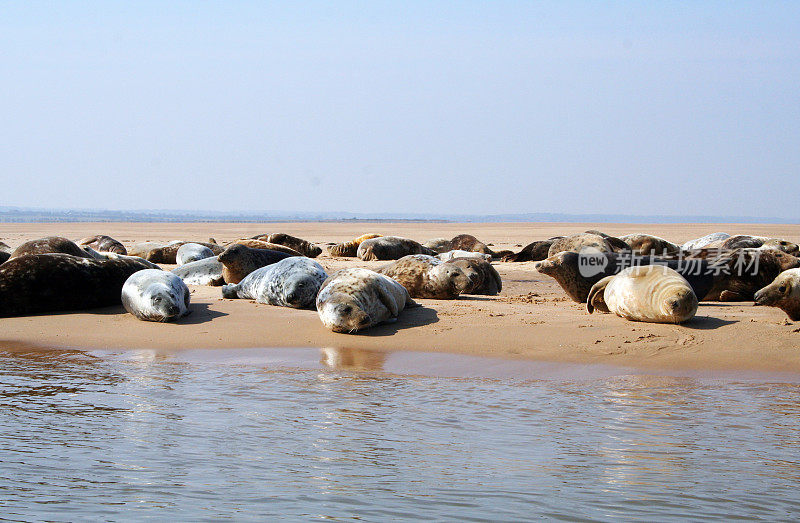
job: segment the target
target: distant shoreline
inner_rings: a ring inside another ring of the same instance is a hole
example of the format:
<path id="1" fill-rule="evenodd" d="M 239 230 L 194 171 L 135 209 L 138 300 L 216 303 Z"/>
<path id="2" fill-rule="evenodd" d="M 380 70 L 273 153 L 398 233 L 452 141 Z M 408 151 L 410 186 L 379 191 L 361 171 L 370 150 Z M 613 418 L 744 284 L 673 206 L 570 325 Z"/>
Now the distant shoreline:
<path id="1" fill-rule="evenodd" d="M 687 223 L 710 224 L 718 223 L 737 224 L 800 224 L 800 219 L 770 217 L 718 216 L 611 215 L 606 214 L 528 213 L 521 214 L 463 215 L 408 213 L 385 213 L 379 214 L 322 212 L 318 213 L 269 211 L 237 213 L 219 212 L 200 212 L 169 210 L 150 210 L 134 211 L 47 209 L 0 206 L 0 223 L 70 223 L 93 222 L 148 223 L 311 223 L 318 222 L 341 223 L 548 223 L 616 223 L 639 224 L 678 224 Z"/>

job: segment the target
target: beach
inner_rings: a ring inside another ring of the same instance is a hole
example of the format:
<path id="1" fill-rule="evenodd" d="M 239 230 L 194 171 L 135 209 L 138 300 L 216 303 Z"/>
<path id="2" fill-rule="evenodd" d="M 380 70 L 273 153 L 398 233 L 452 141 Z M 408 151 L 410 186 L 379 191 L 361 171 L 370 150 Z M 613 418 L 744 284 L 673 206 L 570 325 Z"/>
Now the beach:
<path id="1" fill-rule="evenodd" d="M 422 351 L 585 364 L 595 363 L 644 369 L 744 370 L 800 372 L 800 323 L 789 322 L 785 313 L 777 308 L 754 307 L 752 303 L 702 303 L 695 318 L 684 325 L 645 324 L 628 321 L 611 314 L 588 314 L 584 305 L 572 302 L 554 280 L 535 271 L 534 262 L 511 263 L 493 262 L 503 281 L 503 291 L 497 296 L 463 296 L 456 300 L 417 299 L 422 307 L 404 311 L 396 323 L 381 325 L 356 334 L 336 334 L 322 326 L 315 310 L 297 310 L 222 298 L 219 287 L 191 286 L 191 315 L 174 324 L 140 322 L 120 306 L 86 311 L 3 318 L 0 342 L 7 346 L 33 346 L 84 349 L 153 349 L 166 352 L 200 348 L 231 349 L 282 347 L 365 349 L 373 351 Z M 129 245 L 138 241 L 205 240 L 212 237 L 221 243 L 262 233 L 283 232 L 317 243 L 325 251 L 317 260 L 329 273 L 347 267 L 377 268 L 388 262 L 364 262 L 356 258 L 331 258 L 327 253 L 328 244 L 345 241 L 369 232 L 407 237 L 421 242 L 438 237 L 451 238 L 460 233 L 470 233 L 496 250 L 518 250 L 533 241 L 597 228 L 613 236 L 643 231 L 679 243 L 717 231 L 768 236 L 800 242 L 800 225 L 735 224 L 450 223 L 410 222 L 298 223 L 0 223 L 0 240 L 13 247 L 32 239 L 55 234 L 73 239 L 104 233 Z"/>

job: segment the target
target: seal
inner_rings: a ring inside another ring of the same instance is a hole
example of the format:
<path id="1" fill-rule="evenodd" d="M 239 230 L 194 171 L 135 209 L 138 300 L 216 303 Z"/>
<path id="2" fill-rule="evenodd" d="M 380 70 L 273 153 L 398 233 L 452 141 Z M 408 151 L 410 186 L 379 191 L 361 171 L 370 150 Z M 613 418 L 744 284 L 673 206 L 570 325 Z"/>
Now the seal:
<path id="1" fill-rule="evenodd" d="M 225 245 L 226 248 L 236 244 L 243 245 L 252 249 L 271 250 L 285 253 L 291 256 L 302 256 L 301 253 L 289 247 L 260 240 L 250 239 L 240 239 Z"/>
<path id="2" fill-rule="evenodd" d="M 180 246 L 176 253 L 176 263 L 179 265 L 183 265 L 192 262 L 216 256 L 210 248 L 200 244 L 194 243 L 187 243 Z"/>
<path id="3" fill-rule="evenodd" d="M 792 321 L 796 321 L 800 320 L 800 269 L 796 269 L 787 270 L 778 275 L 772 283 L 756 292 L 754 296 L 755 305 L 777 307 L 784 311 Z"/>
<path id="4" fill-rule="evenodd" d="M 300 309 L 313 307 L 319 288 L 328 276 L 322 266 L 314 260 L 307 257 L 290 257 L 270 265 L 257 269 L 245 277 L 240 283 L 222 286 L 222 298 L 234 298 L 252 299 L 259 303 Z"/>
<path id="5" fill-rule="evenodd" d="M 172 273 L 158 269 L 147 269 L 135 273 L 126 280 L 122 288 L 121 297 L 124 308 L 138 319 L 146 321 L 167 322 L 174 321 L 189 314 L 190 291 L 181 278 Z"/>
<path id="6" fill-rule="evenodd" d="M 83 246 L 82 248 L 89 256 L 91 258 L 98 260 L 123 259 L 128 259 L 143 263 L 149 268 L 160 269 L 160 267 L 156 264 L 139 257 L 119 254 L 111 252 L 98 252 L 87 246 Z"/>
<path id="7" fill-rule="evenodd" d="M 536 241 L 527 245 L 518 253 L 513 253 L 502 257 L 502 261 L 507 262 L 541 261 L 547 258 L 549 249 L 555 240 L 552 239 L 546 240 Z"/>
<path id="8" fill-rule="evenodd" d="M 10 258 L 11 254 L 13 251 L 8 245 L 1 241 L 0 242 L 0 265 L 6 261 Z"/>
<path id="9" fill-rule="evenodd" d="M 9 260 L 0 266 L 0 316 L 15 316 L 49 312 L 83 310 L 121 304 L 121 289 L 129 276 L 138 271 L 149 268 L 145 262 L 130 258 L 98 260 L 57 253 L 23 255 Z"/>
<path id="10" fill-rule="evenodd" d="M 381 234 L 369 233 L 361 236 L 350 241 L 334 245 L 329 248 L 329 254 L 334 257 L 356 257 L 359 246 L 364 241 L 368 239 L 377 238 L 382 236 Z"/>
<path id="11" fill-rule="evenodd" d="M 486 260 L 491 260 L 492 256 L 491 255 L 478 252 L 467 251 L 461 250 L 453 250 L 443 253 L 439 254 L 435 257 L 443 261 L 447 261 L 459 258 L 473 259 Z"/>
<path id="12" fill-rule="evenodd" d="M 51 236 L 26 242 L 19 246 L 11 253 L 10 258 L 11 259 L 26 255 L 57 253 L 66 254 L 83 258 L 91 258 L 92 256 L 82 249 L 75 242 L 63 237 Z"/>
<path id="13" fill-rule="evenodd" d="M 188 263 L 175 268 L 171 272 L 182 279 L 186 285 L 191 285 L 219 286 L 224 284 L 223 271 L 223 264 L 219 261 L 217 257 L 210 257 L 204 259 Z"/>
<path id="14" fill-rule="evenodd" d="M 471 252 L 477 252 L 490 255 L 492 258 L 497 254 L 484 243 L 480 241 L 474 236 L 467 234 L 460 234 L 451 239 L 450 244 L 450 250 L 461 250 Z"/>
<path id="15" fill-rule="evenodd" d="M 698 307 L 698 299 L 688 281 L 675 271 L 666 266 L 649 265 L 628 268 L 615 275 L 603 278 L 592 287 L 588 296 L 587 309 L 590 314 L 596 309 L 605 312 L 612 312 L 621 317 L 632 321 L 679 324 L 689 320 L 696 314 Z"/>
<path id="16" fill-rule="evenodd" d="M 598 234 L 593 231 L 575 234 L 555 240 L 548 250 L 548 257 L 567 251 L 572 252 L 580 252 L 582 249 L 591 248 L 604 252 L 630 251 L 628 245 L 617 238 L 610 237 L 602 233 Z"/>
<path id="17" fill-rule="evenodd" d="M 351 333 L 388 321 L 394 321 L 404 309 L 419 306 L 410 296 L 405 287 L 390 278 L 365 268 L 351 268 L 338 271 L 324 281 L 317 296 L 316 306 L 320 319 L 325 326 L 335 332 Z"/>
<path id="18" fill-rule="evenodd" d="M 719 257 L 715 258 L 711 257 L 705 260 L 720 274 L 712 288 L 705 297 L 704 301 L 752 301 L 756 292 L 772 282 L 784 271 L 800 267 L 800 260 L 796 257 L 774 249 L 741 249 L 731 252 L 725 252 Z"/>
<path id="19" fill-rule="evenodd" d="M 502 289 L 502 281 L 500 275 L 490 262 L 485 260 L 458 258 L 445 263 L 454 265 L 460 268 L 466 274 L 470 281 L 470 286 L 462 293 L 464 294 L 493 296 L 499 294 Z"/>
<path id="20" fill-rule="evenodd" d="M 265 234 L 254 236 L 251 238 L 288 247 L 298 252 L 302 255 L 311 258 L 315 258 L 322 253 L 322 249 L 314 244 L 302 239 L 282 233 L 275 233 L 271 234 Z"/>
<path id="21" fill-rule="evenodd" d="M 89 237 L 78 240 L 76 243 L 80 246 L 87 246 L 102 252 L 112 252 L 117 254 L 126 255 L 128 254 L 127 250 L 121 242 L 107 235 L 98 235 Z"/>
<path id="22" fill-rule="evenodd" d="M 642 233 L 635 233 L 626 235 L 619 238 L 628 246 L 635 255 L 652 255 L 656 256 L 663 255 L 677 255 L 682 251 L 680 246 L 662 238 Z"/>
<path id="23" fill-rule="evenodd" d="M 593 266 L 581 265 L 585 259 L 579 254 L 567 250 L 545 260 L 537 262 L 534 266 L 539 273 L 553 277 L 572 300 L 578 303 L 585 303 L 592 286 L 606 276 L 615 275 L 624 269 L 632 266 L 655 265 L 666 266 L 680 273 L 692 286 L 696 295 L 704 299 L 721 277 L 712 270 L 708 261 L 701 259 L 671 259 L 648 256 L 636 257 L 615 253 L 598 253 L 602 258 Z"/>
<path id="24" fill-rule="evenodd" d="M 382 267 L 377 272 L 393 279 L 405 287 L 412 298 L 454 299 L 467 290 L 471 284 L 470 280 L 461 268 L 452 264 L 447 264 L 432 256 L 419 254 L 405 256 L 396 261 Z"/>
<path id="25" fill-rule="evenodd" d="M 705 248 L 718 248 L 722 250 L 733 250 L 746 248 L 759 249 L 774 249 L 796 256 L 800 253 L 800 248 L 797 244 L 781 239 L 756 236 L 742 235 L 734 235 L 722 241 L 713 242 Z"/>
<path id="26" fill-rule="evenodd" d="M 451 240 L 444 238 L 436 238 L 427 241 L 422 244 L 422 246 L 438 254 L 450 251 Z"/>
<path id="27" fill-rule="evenodd" d="M 731 237 L 730 234 L 722 232 L 715 232 L 702 237 L 687 241 L 680 247 L 685 251 L 701 249 L 708 247 L 711 243 L 725 240 Z"/>
<path id="28" fill-rule="evenodd" d="M 248 274 L 260 268 L 293 256 L 294 255 L 288 253 L 269 249 L 253 249 L 241 244 L 233 244 L 226 248 L 218 257 L 219 262 L 223 264 L 222 275 L 225 283 L 234 284 L 241 282 Z"/>
<path id="29" fill-rule="evenodd" d="M 224 249 L 216 243 L 204 242 L 173 241 L 163 246 L 150 249 L 143 257 L 147 260 L 157 263 L 170 264 L 177 264 L 177 252 L 182 246 L 188 243 L 194 243 L 209 248 L 213 255 L 219 255 Z"/>
<path id="30" fill-rule="evenodd" d="M 358 246 L 357 257 L 364 261 L 383 260 L 396 260 L 411 254 L 424 254 L 422 245 L 415 241 L 410 239 L 393 236 L 384 236 L 365 240 Z"/>
<path id="31" fill-rule="evenodd" d="M 128 255 L 140 257 L 144 259 L 149 251 L 153 249 L 158 248 L 165 247 L 167 243 L 151 241 L 147 241 L 143 242 L 136 242 L 126 249 Z"/>

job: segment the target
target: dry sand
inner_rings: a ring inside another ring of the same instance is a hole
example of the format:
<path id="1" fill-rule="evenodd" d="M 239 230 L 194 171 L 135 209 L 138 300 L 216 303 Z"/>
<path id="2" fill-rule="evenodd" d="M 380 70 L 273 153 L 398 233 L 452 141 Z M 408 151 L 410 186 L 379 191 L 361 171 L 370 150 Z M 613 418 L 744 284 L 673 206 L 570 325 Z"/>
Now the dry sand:
<path id="1" fill-rule="evenodd" d="M 682 326 L 634 323 L 612 315 L 588 314 L 584 306 L 570 301 L 554 280 L 537 272 L 531 263 L 494 263 L 503 278 L 503 291 L 498 297 L 466 297 L 456 300 L 417 300 L 424 306 L 404 312 L 397 323 L 379 326 L 354 335 L 333 333 L 324 328 L 313 310 L 296 310 L 222 298 L 218 287 L 192 287 L 192 314 L 177 324 L 144 323 L 127 314 L 121 306 L 90 311 L 0 319 L 0 346 L 24 344 L 83 349 L 153 349 L 283 347 L 332 347 L 379 350 L 437 351 L 513 358 L 582 363 L 594 363 L 654 369 L 749 370 L 800 372 L 800 322 L 792 324 L 783 312 L 775 308 L 755 307 L 750 303 L 702 303 L 695 319 Z M 27 240 L 49 235 L 60 235 L 75 239 L 96 234 L 107 234 L 127 244 L 147 240 L 206 240 L 211 236 L 222 242 L 266 232 L 285 232 L 325 246 L 371 232 L 409 237 L 419 241 L 469 232 L 498 249 L 516 250 L 535 240 L 596 228 L 615 235 L 644 231 L 678 242 L 719 231 L 781 237 L 800 243 L 800 225 L 686 224 L 539 224 L 361 223 L 282 223 L 256 224 L 216 223 L 167 224 L 163 223 L 80 223 L 0 224 L 0 240 L 14 247 Z M 386 262 L 363 262 L 357 259 L 332 259 L 325 254 L 317 259 L 329 272 L 349 266 L 379 267 Z"/>

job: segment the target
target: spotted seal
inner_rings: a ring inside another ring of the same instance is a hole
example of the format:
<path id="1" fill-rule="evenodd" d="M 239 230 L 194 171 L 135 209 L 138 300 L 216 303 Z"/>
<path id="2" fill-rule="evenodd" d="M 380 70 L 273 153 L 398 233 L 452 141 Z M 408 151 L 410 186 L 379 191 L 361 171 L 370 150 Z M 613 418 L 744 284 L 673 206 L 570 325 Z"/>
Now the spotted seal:
<path id="1" fill-rule="evenodd" d="M 132 274 L 124 283 L 121 293 L 122 304 L 127 311 L 139 319 L 144 321 L 167 322 L 174 321 L 189 314 L 190 291 L 181 278 L 172 273 L 158 269 L 147 269 Z"/>
<path id="2" fill-rule="evenodd" d="M 121 242 L 107 235 L 97 235 L 81 239 L 76 242 L 79 246 L 87 246 L 101 252 L 112 252 L 118 254 L 125 255 L 129 254 L 127 250 Z"/>
<path id="3" fill-rule="evenodd" d="M 706 247 L 715 242 L 721 242 L 731 237 L 730 234 L 722 232 L 716 232 L 686 242 L 681 246 L 682 250 L 687 251 L 705 248 Z"/>
<path id="4" fill-rule="evenodd" d="M 424 254 L 422 245 L 415 241 L 410 239 L 393 236 L 383 236 L 365 240 L 359 245 L 357 252 L 357 257 L 364 261 L 383 260 L 396 260 L 411 254 Z"/>
<path id="5" fill-rule="evenodd" d="M 493 257 L 495 256 L 495 252 L 484 243 L 480 241 L 474 236 L 467 234 L 460 234 L 451 239 L 450 244 L 450 250 L 461 250 L 471 252 L 477 252 L 489 255 Z"/>
<path id="6" fill-rule="evenodd" d="M 622 236 L 619 239 L 629 246 L 633 253 L 637 255 L 675 255 L 681 252 L 681 246 L 659 237 L 642 233 L 635 233 Z"/>
<path id="7" fill-rule="evenodd" d="M 422 246 L 429 249 L 433 251 L 437 254 L 440 254 L 451 250 L 451 240 L 444 238 L 435 238 L 422 243 Z"/>
<path id="8" fill-rule="evenodd" d="M 48 254 L 55 253 L 66 254 L 83 258 L 91 258 L 92 256 L 85 251 L 74 242 L 66 238 L 57 236 L 51 236 L 25 242 L 15 249 L 10 256 L 11 259 L 26 255 L 37 254 Z"/>
<path id="9" fill-rule="evenodd" d="M 707 258 L 708 263 L 720 274 L 712 288 L 705 297 L 704 301 L 750 301 L 754 299 L 755 292 L 769 284 L 780 274 L 784 271 L 800 267 L 800 260 L 796 257 L 774 249 L 741 249 L 731 252 L 725 252 L 719 257 L 713 257 Z"/>
<path id="10" fill-rule="evenodd" d="M 359 246 L 364 241 L 368 239 L 377 238 L 382 236 L 381 234 L 371 233 L 363 235 L 348 242 L 341 243 L 334 245 L 329 248 L 329 254 L 334 257 L 356 257 Z"/>
<path id="11" fill-rule="evenodd" d="M 450 299 L 454 299 L 467 290 L 472 284 L 461 268 L 452 264 L 446 264 L 437 258 L 429 255 L 418 254 L 405 256 L 389 264 L 382 267 L 376 271 L 395 280 L 406 288 L 412 298 Z"/>
<path id="12" fill-rule="evenodd" d="M 184 245 L 188 243 L 194 243 L 206 247 L 211 250 L 213 255 L 219 255 L 224 249 L 216 243 L 206 242 L 173 241 L 163 246 L 150 249 L 143 257 L 146 259 L 155 263 L 172 264 L 177 264 L 177 254 L 179 249 Z"/>
<path id="13" fill-rule="evenodd" d="M 283 233 L 273 233 L 254 236 L 251 239 L 259 240 L 288 247 L 298 252 L 302 255 L 311 258 L 315 258 L 322 253 L 322 249 L 314 244 L 305 240 Z"/>
<path id="14" fill-rule="evenodd" d="M 364 268 L 341 269 L 332 275 L 323 283 L 317 296 L 316 305 L 319 317 L 324 325 L 335 332 L 350 333 L 376 325 L 383 322 L 395 320 L 404 309 L 419 306 L 410 296 L 405 287 L 388 277 Z"/>
<path id="15" fill-rule="evenodd" d="M 254 249 L 241 244 L 233 244 L 226 248 L 218 257 L 219 262 L 223 264 L 222 275 L 225 283 L 234 284 L 241 282 L 248 274 L 260 268 L 293 256 L 294 255 L 285 252 L 268 249 Z"/>
<path id="16" fill-rule="evenodd" d="M 307 257 L 290 257 L 260 268 L 248 274 L 239 284 L 229 284 L 222 287 L 222 297 L 233 299 L 237 298 L 252 299 L 260 303 L 293 308 L 307 308 L 313 306 L 320 287 L 328 276 L 322 266 L 314 260 Z"/>
<path id="17" fill-rule="evenodd" d="M 698 308 L 698 300 L 689 282 L 677 272 L 665 266 L 647 265 L 628 268 L 615 275 L 603 278 L 591 288 L 587 301 L 587 309 L 590 314 L 596 309 L 605 312 L 611 312 L 628 320 L 655 323 L 682 323 L 694 317 Z"/>
<path id="18" fill-rule="evenodd" d="M 502 289 L 502 280 L 499 274 L 489 261 L 477 259 L 458 258 L 447 262 L 460 268 L 470 280 L 470 284 L 463 294 L 480 295 L 488 295 L 493 296 L 499 294 Z"/>
<path id="19" fill-rule="evenodd" d="M 186 243 L 179 247 L 176 253 L 176 263 L 179 265 L 183 265 L 192 262 L 215 256 L 214 252 L 207 246 L 195 243 Z"/>
<path id="20" fill-rule="evenodd" d="M 467 251 L 461 250 L 451 250 L 446 252 L 436 255 L 437 258 L 443 261 L 448 261 L 459 258 L 470 259 L 489 260 L 493 259 L 491 255 L 478 252 Z"/>
<path id="21" fill-rule="evenodd" d="M 589 231 L 587 232 L 575 234 L 555 240 L 553 242 L 548 250 L 548 257 L 567 251 L 572 252 L 579 252 L 583 249 L 588 248 L 592 248 L 604 252 L 630 251 L 630 247 L 620 239 L 612 237 L 598 231 Z"/>
<path id="22" fill-rule="evenodd" d="M 281 252 L 288 254 L 291 256 L 302 256 L 301 253 L 289 247 L 283 245 L 266 242 L 262 240 L 248 239 L 238 239 L 226 245 L 225 248 L 235 245 L 242 245 L 252 249 L 269 250 Z"/>
<path id="23" fill-rule="evenodd" d="M 795 268 L 784 271 L 778 275 L 773 282 L 755 293 L 754 300 L 756 305 L 777 307 L 784 311 L 792 321 L 796 321 L 800 320 L 800 268 Z"/>
<path id="24" fill-rule="evenodd" d="M 0 266 L 0 316 L 14 316 L 59 311 L 82 310 L 121 304 L 120 293 L 124 283 L 131 274 L 148 268 L 148 264 L 133 258 L 123 258 L 104 260 L 97 260 L 58 253 L 23 255 L 9 260 Z"/>
<path id="25" fill-rule="evenodd" d="M 182 279 L 188 285 L 220 286 L 224 284 L 223 271 L 223 265 L 216 256 L 211 257 L 184 264 L 172 270 L 171 272 Z"/>

